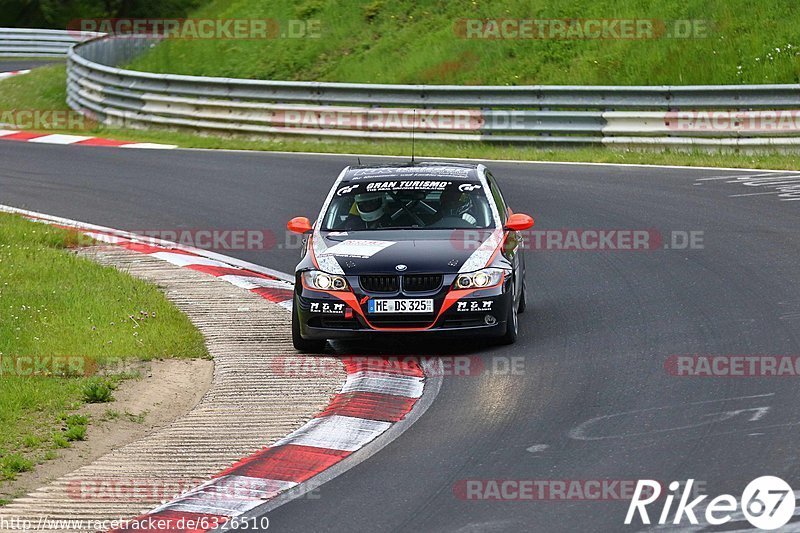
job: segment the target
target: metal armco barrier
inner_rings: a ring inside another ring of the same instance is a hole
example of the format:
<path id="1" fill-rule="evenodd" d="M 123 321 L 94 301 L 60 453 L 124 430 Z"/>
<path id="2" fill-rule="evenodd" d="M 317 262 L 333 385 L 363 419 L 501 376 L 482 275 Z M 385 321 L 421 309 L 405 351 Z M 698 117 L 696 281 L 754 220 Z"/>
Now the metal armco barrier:
<path id="1" fill-rule="evenodd" d="M 792 147 L 800 144 L 800 85 L 664 86 L 485 86 L 402 85 L 277 81 L 188 76 L 142 72 L 120 68 L 160 42 L 159 36 L 94 37 L 67 50 L 67 102 L 73 109 L 115 126 L 185 128 L 198 131 L 263 135 L 301 135 L 325 138 L 409 139 L 413 132 L 416 138 L 449 141 L 484 141 L 509 143 L 638 145 L 660 147 Z"/>
<path id="2" fill-rule="evenodd" d="M 72 46 L 84 40 L 97 36 L 97 33 L 84 33 L 62 30 L 31 29 L 15 28 L 0 28 L 0 57 L 35 57 L 56 58 L 65 57 Z"/>

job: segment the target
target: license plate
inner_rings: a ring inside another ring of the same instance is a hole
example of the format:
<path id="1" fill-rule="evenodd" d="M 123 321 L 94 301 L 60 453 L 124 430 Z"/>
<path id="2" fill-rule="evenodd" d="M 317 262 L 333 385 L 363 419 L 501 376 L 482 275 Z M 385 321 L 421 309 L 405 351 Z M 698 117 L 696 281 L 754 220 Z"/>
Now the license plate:
<path id="1" fill-rule="evenodd" d="M 370 299 L 368 302 L 368 312 L 373 314 L 384 313 L 392 313 L 396 314 L 411 313 L 433 313 L 433 299 Z"/>

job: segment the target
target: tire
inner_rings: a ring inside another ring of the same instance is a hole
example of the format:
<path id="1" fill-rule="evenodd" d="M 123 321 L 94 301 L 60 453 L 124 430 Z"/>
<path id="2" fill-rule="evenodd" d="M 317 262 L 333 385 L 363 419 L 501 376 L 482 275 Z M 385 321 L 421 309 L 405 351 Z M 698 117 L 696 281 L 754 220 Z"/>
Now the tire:
<path id="1" fill-rule="evenodd" d="M 505 345 L 510 345 L 516 342 L 518 335 L 518 306 L 514 304 L 512 296 L 512 301 L 508 309 L 506 323 L 506 332 L 500 339 L 500 344 Z"/>
<path id="2" fill-rule="evenodd" d="M 523 272 L 522 286 L 522 290 L 518 307 L 518 314 L 521 314 L 525 312 L 527 305 L 527 285 L 524 273 Z"/>
<path id="3" fill-rule="evenodd" d="M 292 341 L 294 348 L 302 353 L 319 353 L 323 352 L 326 344 L 326 340 L 313 340 L 303 339 L 300 333 L 299 319 L 295 303 L 292 307 Z"/>

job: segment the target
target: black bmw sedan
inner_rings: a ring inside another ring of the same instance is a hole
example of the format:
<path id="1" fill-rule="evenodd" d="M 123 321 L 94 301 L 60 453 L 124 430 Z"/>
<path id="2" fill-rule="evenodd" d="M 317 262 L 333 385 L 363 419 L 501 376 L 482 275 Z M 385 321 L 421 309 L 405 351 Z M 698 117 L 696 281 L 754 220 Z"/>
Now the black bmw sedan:
<path id="1" fill-rule="evenodd" d="M 327 339 L 352 339 L 386 334 L 495 337 L 505 344 L 515 343 L 518 331 L 517 315 L 526 309 L 525 266 L 521 232 L 534 225 L 531 216 L 511 212 L 492 173 L 482 164 L 428 163 L 404 165 L 347 167 L 342 171 L 330 191 L 314 224 L 302 216 L 289 221 L 288 230 L 306 235 L 302 258 L 297 267 L 292 316 L 293 346 L 302 352 L 321 352 Z"/>

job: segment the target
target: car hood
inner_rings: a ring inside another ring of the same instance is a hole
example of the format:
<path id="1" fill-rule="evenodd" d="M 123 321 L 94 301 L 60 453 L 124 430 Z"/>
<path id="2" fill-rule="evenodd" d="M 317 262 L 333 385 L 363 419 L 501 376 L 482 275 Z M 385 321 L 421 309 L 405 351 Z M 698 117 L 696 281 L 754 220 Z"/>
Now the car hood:
<path id="1" fill-rule="evenodd" d="M 347 276 L 369 273 L 457 273 L 477 248 L 492 234 L 492 230 L 381 230 L 379 231 L 323 232 L 320 235 L 327 249 L 317 256 L 327 255 L 334 257 Z M 398 265 L 405 265 L 405 268 L 397 269 Z"/>

